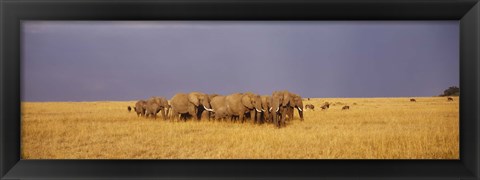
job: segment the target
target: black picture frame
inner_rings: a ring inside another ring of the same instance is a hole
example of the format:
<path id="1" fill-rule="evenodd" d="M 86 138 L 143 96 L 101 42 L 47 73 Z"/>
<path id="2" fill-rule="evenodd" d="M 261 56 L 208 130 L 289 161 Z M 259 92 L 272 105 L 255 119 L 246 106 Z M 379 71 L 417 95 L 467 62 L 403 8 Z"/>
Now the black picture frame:
<path id="1" fill-rule="evenodd" d="M 0 179 L 63 179 L 72 178 L 85 179 L 89 178 L 132 179 L 170 178 L 183 179 L 358 179 L 434 179 L 471 180 L 480 178 L 479 139 L 479 62 L 480 40 L 479 36 L 480 6 L 477 0 L 309 0 L 169 0 L 142 0 L 138 1 L 128 0 L 0 0 L 1 37 L 0 60 L 0 82 L 1 86 L 0 97 Z M 460 20 L 460 86 L 461 90 L 460 105 L 460 160 L 20 160 L 20 153 L 20 47 L 21 43 L 20 32 L 20 24 L 21 20 Z"/>

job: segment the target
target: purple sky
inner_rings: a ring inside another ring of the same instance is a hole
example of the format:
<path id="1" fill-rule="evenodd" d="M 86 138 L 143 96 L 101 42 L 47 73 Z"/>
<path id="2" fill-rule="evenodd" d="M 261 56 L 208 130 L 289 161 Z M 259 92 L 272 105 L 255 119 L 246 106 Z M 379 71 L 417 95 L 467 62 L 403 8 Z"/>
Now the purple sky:
<path id="1" fill-rule="evenodd" d="M 131 100 L 147 98 L 151 96 L 163 96 L 170 98 L 177 92 L 199 91 L 209 93 L 227 94 L 237 92 L 251 91 L 260 94 L 269 94 L 273 91 L 286 89 L 306 97 L 375 97 L 432 96 L 437 95 L 450 86 L 459 85 L 459 21 L 453 21 L 285 21 L 281 22 L 255 21 L 228 21 L 224 22 L 202 21 L 26 21 L 22 23 L 22 101 L 87 101 L 110 100 Z"/>

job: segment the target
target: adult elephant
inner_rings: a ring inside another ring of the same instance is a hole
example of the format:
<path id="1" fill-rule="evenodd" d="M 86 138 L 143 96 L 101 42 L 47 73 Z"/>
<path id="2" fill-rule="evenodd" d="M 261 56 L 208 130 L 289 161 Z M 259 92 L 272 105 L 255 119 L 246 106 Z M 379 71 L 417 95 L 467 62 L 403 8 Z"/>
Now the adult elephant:
<path id="1" fill-rule="evenodd" d="M 248 93 L 237 93 L 231 94 L 225 97 L 225 100 L 228 114 L 232 116 L 237 116 L 239 117 L 239 121 L 243 123 L 244 119 L 245 113 L 250 112 L 251 118 L 251 119 L 254 123 L 255 119 L 255 111 L 258 112 L 262 112 L 261 100 L 260 96 L 250 92 L 246 92 Z"/>
<path id="2" fill-rule="evenodd" d="M 203 111 L 214 111 L 210 108 L 210 104 L 208 96 L 206 94 L 199 92 L 192 92 L 188 94 L 184 93 L 178 93 L 172 97 L 171 101 L 172 111 L 172 118 L 173 120 L 177 119 L 179 115 L 184 114 L 188 114 L 193 117 L 197 120 L 201 120 L 201 115 Z"/>
<path id="3" fill-rule="evenodd" d="M 293 119 L 293 110 L 296 106 L 300 110 L 298 111 L 303 112 L 303 103 L 297 101 L 301 101 L 301 97 L 290 92 L 286 90 L 282 91 L 274 91 L 272 94 L 272 98 L 271 102 L 272 108 L 272 117 L 274 123 L 277 127 L 281 127 L 286 125 L 285 123 L 287 115 L 291 118 Z M 301 115 L 302 119 L 303 117 L 303 113 Z M 297 99 L 300 98 L 300 100 Z"/>
<path id="4" fill-rule="evenodd" d="M 138 117 L 139 116 L 145 116 L 146 111 L 146 107 L 147 101 L 143 100 L 140 100 L 136 102 L 134 109 Z"/>
<path id="5" fill-rule="evenodd" d="M 272 93 L 271 102 L 271 114 L 274 125 L 279 128 L 283 126 L 285 126 L 286 112 L 287 111 L 286 106 L 283 106 L 284 102 L 284 99 L 287 97 L 285 96 L 286 94 L 289 99 L 287 91 L 275 91 Z M 289 101 L 288 98 L 287 101 Z"/>
<path id="6" fill-rule="evenodd" d="M 152 97 L 146 101 L 146 117 L 151 116 L 153 116 L 156 120 L 157 114 L 158 113 L 161 111 L 161 112 L 163 119 L 166 120 L 167 118 L 169 106 L 168 101 L 163 97 Z"/>
<path id="7" fill-rule="evenodd" d="M 302 97 L 299 95 L 294 93 L 290 93 L 291 100 L 288 104 L 289 106 L 288 110 L 288 114 L 287 114 L 290 119 L 293 120 L 294 116 L 294 109 L 297 109 L 301 120 L 303 121 L 304 120 L 303 115 L 303 104 Z"/>

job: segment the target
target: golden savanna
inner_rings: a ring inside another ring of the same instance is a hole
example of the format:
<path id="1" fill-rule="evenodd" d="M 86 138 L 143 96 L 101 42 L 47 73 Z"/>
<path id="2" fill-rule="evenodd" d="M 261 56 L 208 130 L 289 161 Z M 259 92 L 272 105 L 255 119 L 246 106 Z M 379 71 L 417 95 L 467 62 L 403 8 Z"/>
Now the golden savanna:
<path id="1" fill-rule="evenodd" d="M 277 128 L 272 124 L 235 123 L 203 120 L 175 121 L 139 117 L 133 112 L 128 112 L 126 107 L 135 105 L 135 101 L 119 102 L 22 102 L 21 139 L 21 155 L 23 159 L 459 159 L 459 97 L 453 97 L 453 101 L 447 101 L 447 97 L 414 97 L 417 102 L 410 102 L 411 96 L 403 98 L 313 98 L 304 100 L 303 104 L 313 104 L 316 110 L 304 109 L 304 122 L 300 120 L 296 111 L 295 120 L 288 120 L 285 128 Z M 331 102 L 330 108 L 326 110 L 319 108 L 326 102 Z M 341 109 L 346 105 L 351 107 L 346 110 Z"/>

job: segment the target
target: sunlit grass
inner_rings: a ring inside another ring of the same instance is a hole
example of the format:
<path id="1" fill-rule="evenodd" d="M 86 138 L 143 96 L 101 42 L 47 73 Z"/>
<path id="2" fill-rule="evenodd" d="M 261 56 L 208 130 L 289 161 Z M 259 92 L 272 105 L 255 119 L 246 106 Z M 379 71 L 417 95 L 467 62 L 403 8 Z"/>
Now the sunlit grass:
<path id="1" fill-rule="evenodd" d="M 452 103 L 441 97 L 418 97 L 416 102 L 411 102 L 406 98 L 314 98 L 303 103 L 315 105 L 316 111 L 305 111 L 305 119 L 302 123 L 295 112 L 296 119 L 287 123 L 287 128 L 277 129 L 271 124 L 255 125 L 250 123 L 210 122 L 206 120 L 200 121 L 176 122 L 139 118 L 132 112 L 127 112 L 127 105 L 133 106 L 135 102 L 50 102 L 40 103 L 26 102 L 22 103 L 22 143 L 21 154 L 23 159 L 292 159 L 459 159 L 459 108 L 458 97 Z M 330 110 L 321 111 L 319 107 L 326 101 L 331 102 Z M 340 110 L 344 105 L 349 105 L 351 110 Z"/>

